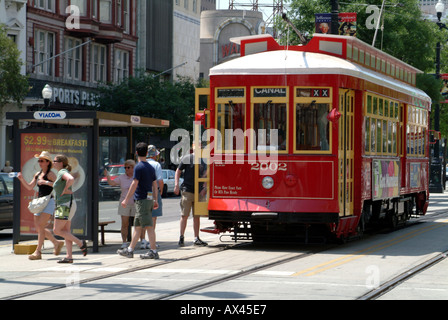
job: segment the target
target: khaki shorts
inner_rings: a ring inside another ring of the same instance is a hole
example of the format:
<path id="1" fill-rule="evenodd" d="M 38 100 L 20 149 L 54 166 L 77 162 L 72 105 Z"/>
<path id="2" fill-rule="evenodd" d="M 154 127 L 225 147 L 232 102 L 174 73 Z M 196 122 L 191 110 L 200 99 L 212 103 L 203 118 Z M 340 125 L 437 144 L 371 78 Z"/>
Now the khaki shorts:
<path id="1" fill-rule="evenodd" d="M 194 203 L 194 193 L 186 192 L 187 191 L 182 191 L 181 194 L 181 199 L 180 203 L 181 211 L 181 215 L 184 216 L 188 217 L 193 209 Z"/>
<path id="2" fill-rule="evenodd" d="M 134 226 L 139 227 L 145 228 L 146 227 L 152 227 L 153 225 L 152 213 L 153 205 L 153 200 L 150 200 L 147 199 L 143 200 L 139 200 L 135 201 L 135 212 Z"/>
<path id="3" fill-rule="evenodd" d="M 135 204 L 130 205 L 128 204 L 125 209 L 121 206 L 121 202 L 118 208 L 118 215 L 128 217 L 134 217 L 135 215 Z"/>

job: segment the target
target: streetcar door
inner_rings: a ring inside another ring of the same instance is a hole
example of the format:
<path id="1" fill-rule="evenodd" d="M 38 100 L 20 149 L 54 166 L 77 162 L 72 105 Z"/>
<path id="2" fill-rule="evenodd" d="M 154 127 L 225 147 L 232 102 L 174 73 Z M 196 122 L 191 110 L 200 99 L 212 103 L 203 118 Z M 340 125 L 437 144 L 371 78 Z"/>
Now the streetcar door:
<path id="1" fill-rule="evenodd" d="M 346 216 L 353 215 L 354 191 L 354 116 L 355 108 L 354 104 L 355 98 L 355 93 L 353 90 L 345 89 L 339 89 L 339 111 L 341 114 L 339 121 L 339 133 L 338 137 L 339 145 L 338 153 L 339 163 L 339 179 L 338 183 L 339 189 L 339 216 Z"/>
<path id="2" fill-rule="evenodd" d="M 194 207 L 194 211 L 195 215 L 204 216 L 208 216 L 208 203 L 210 186 L 209 188 L 209 177 L 210 171 L 207 164 L 209 159 L 204 159 L 205 153 L 202 152 L 202 135 L 205 130 L 210 127 L 210 88 L 197 88 L 195 92 L 195 123 L 194 128 L 195 160 L 195 184 Z"/>

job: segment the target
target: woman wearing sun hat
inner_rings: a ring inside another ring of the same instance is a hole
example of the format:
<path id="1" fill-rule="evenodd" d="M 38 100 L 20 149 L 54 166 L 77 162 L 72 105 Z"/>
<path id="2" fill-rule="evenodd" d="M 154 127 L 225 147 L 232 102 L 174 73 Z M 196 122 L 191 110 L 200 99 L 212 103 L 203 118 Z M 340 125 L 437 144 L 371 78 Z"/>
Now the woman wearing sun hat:
<path id="1" fill-rule="evenodd" d="M 56 175 L 51 171 L 52 167 L 52 162 L 50 153 L 46 151 L 42 151 L 42 153 L 34 156 L 37 160 L 41 170 L 37 172 L 29 184 L 23 177 L 22 173 L 19 173 L 17 177 L 27 190 L 32 190 L 37 184 L 38 188 L 38 197 L 46 196 L 51 194 L 53 190 L 53 184 L 56 179 Z M 52 233 L 51 229 L 46 228 L 50 220 L 53 216 L 55 208 L 55 202 L 52 196 L 45 209 L 41 212 L 34 215 L 34 221 L 36 229 L 38 233 L 38 244 L 35 252 L 29 256 L 30 260 L 41 260 L 41 251 L 45 238 L 49 239 L 54 245 L 54 254 L 59 255 L 64 243 L 56 239 Z"/>

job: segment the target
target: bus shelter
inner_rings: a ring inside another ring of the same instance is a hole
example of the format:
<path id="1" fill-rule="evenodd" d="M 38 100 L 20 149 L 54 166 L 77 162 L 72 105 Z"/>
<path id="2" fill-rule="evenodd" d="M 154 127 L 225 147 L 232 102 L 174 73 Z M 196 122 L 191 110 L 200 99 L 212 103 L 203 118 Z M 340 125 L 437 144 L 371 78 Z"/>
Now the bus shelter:
<path id="1" fill-rule="evenodd" d="M 121 114 L 93 111 L 74 111 L 70 112 L 58 111 L 39 111 L 37 112 L 11 112 L 6 114 L 6 119 L 13 120 L 14 149 L 14 157 L 16 165 L 20 170 L 27 181 L 31 181 L 34 174 L 40 170 L 37 160 L 34 156 L 44 151 L 48 151 L 53 157 L 58 154 L 63 154 L 67 156 L 72 169 L 71 173 L 76 180 L 72 187 L 77 207 L 76 213 L 72 221 L 72 231 L 78 238 L 93 241 L 93 251 L 98 252 L 99 196 L 99 172 L 101 163 L 99 158 L 100 150 L 100 129 L 105 128 L 125 128 L 127 132 L 128 157 L 133 157 L 134 144 L 132 136 L 132 128 L 140 127 L 167 128 L 170 124 L 168 120 L 164 120 Z M 37 234 L 34 225 L 33 216 L 28 210 L 28 204 L 34 197 L 35 192 L 26 190 L 17 179 L 14 179 L 14 199 L 13 246 L 21 241 L 35 238 Z"/>

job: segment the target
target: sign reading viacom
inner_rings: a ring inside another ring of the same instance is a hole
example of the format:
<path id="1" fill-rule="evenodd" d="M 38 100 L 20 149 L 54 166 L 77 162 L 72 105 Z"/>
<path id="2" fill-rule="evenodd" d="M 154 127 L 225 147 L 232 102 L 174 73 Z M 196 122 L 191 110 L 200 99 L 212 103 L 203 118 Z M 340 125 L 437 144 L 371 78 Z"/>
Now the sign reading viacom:
<path id="1" fill-rule="evenodd" d="M 66 117 L 66 113 L 62 111 L 39 111 L 34 113 L 34 119 L 39 120 L 58 120 L 65 119 Z"/>

